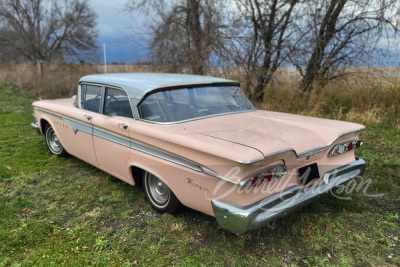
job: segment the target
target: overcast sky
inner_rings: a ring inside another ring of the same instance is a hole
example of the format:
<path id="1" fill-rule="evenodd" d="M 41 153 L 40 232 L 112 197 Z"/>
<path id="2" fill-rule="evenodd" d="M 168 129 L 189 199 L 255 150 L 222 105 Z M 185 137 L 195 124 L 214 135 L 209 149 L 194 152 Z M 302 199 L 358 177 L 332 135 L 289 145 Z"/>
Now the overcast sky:
<path id="1" fill-rule="evenodd" d="M 103 62 L 103 52 L 102 48 L 104 42 L 106 45 L 107 59 L 107 63 L 118 62 L 124 61 L 129 63 L 146 60 L 146 55 L 147 53 L 142 41 L 136 36 L 134 34 L 138 27 L 142 26 L 143 16 L 142 18 L 136 14 L 135 19 L 126 12 L 125 6 L 126 0 L 89 0 L 89 4 L 92 9 L 97 15 L 97 26 L 99 33 L 98 43 L 101 48 L 101 62 Z"/>
<path id="2" fill-rule="evenodd" d="M 128 13 L 125 5 L 127 0 L 89 0 L 89 4 L 92 9 L 97 15 L 97 27 L 99 32 L 98 43 L 101 48 L 99 55 L 100 60 L 103 64 L 103 43 L 106 43 L 107 59 L 107 63 L 111 63 L 115 62 L 119 63 L 123 61 L 127 63 L 131 63 L 141 61 L 146 61 L 147 59 L 146 41 L 144 41 L 142 35 L 137 34 L 137 32 L 144 32 L 146 29 L 144 21 L 152 19 L 150 18 L 146 18 L 144 14 L 137 13 L 133 16 Z M 387 47 L 387 43 L 389 39 L 383 38 L 380 42 L 381 47 Z M 391 47 L 390 50 L 398 51 L 398 42 L 396 37 L 396 42 L 392 42 L 397 45 L 395 48 Z M 389 63 L 380 63 L 384 65 Z"/>

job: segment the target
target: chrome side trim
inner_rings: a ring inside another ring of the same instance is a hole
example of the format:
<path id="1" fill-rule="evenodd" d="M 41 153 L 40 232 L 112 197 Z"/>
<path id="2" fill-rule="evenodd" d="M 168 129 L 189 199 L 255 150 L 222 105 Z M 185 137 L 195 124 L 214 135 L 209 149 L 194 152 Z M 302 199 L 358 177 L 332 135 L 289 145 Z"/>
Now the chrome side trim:
<path id="1" fill-rule="evenodd" d="M 203 116 L 189 119 L 179 121 L 169 122 L 160 122 L 154 121 L 138 118 L 137 120 L 149 123 L 157 124 L 162 125 L 170 125 L 177 124 L 194 121 L 202 119 L 210 118 L 220 116 L 236 114 L 250 112 L 254 112 L 259 111 L 255 109 L 253 110 L 246 110 L 242 111 L 228 112 L 210 115 Z"/>
<path id="2" fill-rule="evenodd" d="M 200 166 L 202 170 L 203 173 L 210 175 L 225 181 L 231 183 L 235 185 L 239 185 L 240 183 L 241 182 L 236 182 L 224 177 L 219 175 L 211 170 L 210 170 L 207 168 L 203 166 Z"/>
<path id="3" fill-rule="evenodd" d="M 34 109 L 47 114 L 54 116 L 67 122 L 70 126 L 76 135 L 77 131 L 81 131 L 90 134 L 92 134 L 92 126 L 75 120 L 61 116 L 55 113 L 45 110 L 38 108 L 34 108 Z"/>
<path id="4" fill-rule="evenodd" d="M 285 191 L 275 194 L 255 203 L 245 207 L 239 207 L 222 201 L 217 199 L 212 200 L 213 211 L 219 225 L 223 228 L 236 234 L 241 234 L 247 231 L 259 228 L 272 221 L 293 211 L 307 204 L 315 198 L 335 187 L 349 181 L 355 177 L 362 174 L 365 170 L 366 166 L 365 161 L 361 159 L 358 159 L 349 164 L 328 172 L 323 175 L 321 184 L 304 188 L 298 185 L 290 188 Z"/>
<path id="5" fill-rule="evenodd" d="M 126 138 L 119 136 L 116 135 L 104 130 L 94 127 L 93 128 L 93 135 L 95 136 L 114 143 L 119 144 L 126 147 L 130 148 L 130 140 Z"/>
<path id="6" fill-rule="evenodd" d="M 44 110 L 37 108 L 35 109 L 48 114 L 54 116 L 67 122 L 73 130 L 76 135 L 76 131 L 81 131 L 92 135 L 121 145 L 165 160 L 188 168 L 196 171 L 204 173 L 234 184 L 238 184 L 238 183 L 226 178 L 221 176 L 205 167 L 188 160 L 182 158 L 152 147 L 146 145 L 139 142 L 128 139 L 111 133 L 102 129 L 97 128 L 87 124 L 82 123 L 72 119 L 63 117 L 57 114 Z"/>
<path id="7" fill-rule="evenodd" d="M 361 128 L 356 130 L 346 132 L 339 135 L 334 138 L 331 142 L 324 146 L 318 147 L 313 149 L 298 153 L 292 148 L 287 149 L 272 153 L 267 155 L 262 158 L 257 159 L 252 161 L 244 161 L 238 160 L 235 162 L 245 165 L 253 164 L 261 161 L 270 157 L 289 152 L 293 152 L 295 154 L 296 158 L 300 159 L 329 149 L 329 148 L 336 140 L 345 135 L 357 132 L 362 130 L 366 128 L 364 127 Z"/>
<path id="8" fill-rule="evenodd" d="M 41 112 L 46 113 L 50 115 L 54 116 L 60 119 L 61 119 L 65 118 L 55 113 L 47 111 L 48 110 L 45 110 L 38 108 L 35 107 L 34 110 L 37 110 Z"/>
<path id="9" fill-rule="evenodd" d="M 185 167 L 189 168 L 198 172 L 203 172 L 203 170 L 201 166 L 195 163 L 179 157 L 163 151 L 151 147 L 132 140 L 130 142 L 130 147 L 135 150 L 154 156 Z"/>
<path id="10" fill-rule="evenodd" d="M 92 134 L 92 127 L 86 124 L 70 119 L 66 118 L 61 118 L 68 123 L 73 130 L 75 134 L 79 131 L 90 134 Z"/>

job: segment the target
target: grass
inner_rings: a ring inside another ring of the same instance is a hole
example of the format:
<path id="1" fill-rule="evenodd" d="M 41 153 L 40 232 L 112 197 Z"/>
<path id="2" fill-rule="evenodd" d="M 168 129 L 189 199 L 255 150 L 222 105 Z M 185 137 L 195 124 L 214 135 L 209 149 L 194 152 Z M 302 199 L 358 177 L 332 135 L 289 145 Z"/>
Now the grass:
<path id="1" fill-rule="evenodd" d="M 400 187 L 400 129 L 392 126 L 382 120 L 378 123 L 370 124 L 362 134 L 365 144 L 357 153 L 368 162 L 368 169 L 363 178 L 373 181 L 366 191 L 360 190 L 347 195 L 352 200 L 341 200 L 327 193 L 317 201 L 265 227 L 237 237 L 220 229 L 214 218 L 188 209 L 176 216 L 158 214 L 147 204 L 140 188 L 133 187 L 75 158 L 58 158 L 47 151 L 43 137 L 36 135 L 29 125 L 33 121 L 31 104 L 33 100 L 24 97 L 9 88 L 1 88 L 0 95 L 0 266 L 22 266 L 51 265 L 144 266 L 165 265 L 188 266 L 335 266 L 372 265 L 395 266 L 400 264 L 400 225 L 399 216 L 400 198 L 398 194 Z M 378 198 L 371 195 L 384 194 Z"/>

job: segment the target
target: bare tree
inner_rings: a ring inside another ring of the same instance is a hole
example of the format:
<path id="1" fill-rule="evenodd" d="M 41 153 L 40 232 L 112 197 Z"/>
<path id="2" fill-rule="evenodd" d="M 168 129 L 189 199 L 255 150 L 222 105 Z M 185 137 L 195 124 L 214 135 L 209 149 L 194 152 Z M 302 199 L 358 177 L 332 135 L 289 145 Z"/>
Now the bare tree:
<path id="1" fill-rule="evenodd" d="M 275 0 L 266 1 L 258 0 L 236 0 L 237 5 L 240 15 L 242 27 L 238 27 L 241 32 L 237 41 L 234 41 L 241 47 L 233 51 L 238 51 L 242 56 L 234 56 L 237 60 L 241 60 L 246 70 L 247 76 L 246 81 L 247 87 L 254 87 L 254 91 L 250 93 L 250 97 L 254 100 L 263 102 L 265 86 L 271 81 L 273 75 L 282 63 L 286 61 L 295 48 L 296 41 L 291 38 L 292 34 L 296 31 L 295 16 L 296 18 L 295 6 L 299 4 L 299 0 L 287 0 L 289 1 Z M 254 86 L 251 81 L 255 78 L 256 82 Z"/>
<path id="2" fill-rule="evenodd" d="M 59 59 L 63 59 L 68 56 L 81 56 L 85 53 L 91 52 L 97 49 L 96 41 L 97 35 L 95 19 L 95 15 L 90 9 L 85 0 L 66 0 L 62 1 L 52 0 L 0 0 L 0 21 L 1 31 L 8 33 L 0 36 L 0 45 L 13 51 L 16 56 L 20 56 L 35 63 L 42 61 L 48 62 L 55 58 Z"/>
<path id="3" fill-rule="evenodd" d="M 265 88 L 273 80 L 275 72 L 282 66 L 295 66 L 303 77 L 300 88 L 304 93 L 309 93 L 315 84 L 323 86 L 329 81 L 349 72 L 345 67 L 365 63 L 382 39 L 398 32 L 400 2 L 396 0 L 244 0 L 225 1 L 197 0 L 129 0 L 131 10 L 144 9 L 151 10 L 152 18 L 158 18 L 151 28 L 152 34 L 150 45 L 150 54 L 155 62 L 171 67 L 175 70 L 189 66 L 192 73 L 204 74 L 206 66 L 226 67 L 243 72 L 246 93 L 255 101 L 263 101 Z"/>
<path id="4" fill-rule="evenodd" d="M 301 85 L 301 89 L 304 93 L 308 93 L 313 90 L 314 85 L 323 86 L 329 81 L 348 73 L 346 66 L 353 66 L 356 64 L 361 64 L 368 58 L 368 54 L 375 50 L 376 46 L 383 36 L 389 31 L 393 33 L 399 31 L 395 19 L 399 11 L 399 4 L 397 0 L 315 0 L 309 2 L 307 8 L 304 13 L 304 19 L 301 23 L 304 27 L 305 35 L 297 51 L 297 56 L 293 57 L 292 61 L 303 77 Z"/>
<path id="5" fill-rule="evenodd" d="M 149 46 L 150 50 L 150 55 L 154 62 L 159 64 L 168 66 L 174 70 L 185 66 L 189 67 L 192 73 L 197 74 L 205 74 L 205 67 L 210 59 L 211 53 L 216 42 L 220 25 L 220 18 L 218 10 L 216 7 L 217 2 L 205 0 L 185 0 L 167 1 L 163 0 L 159 1 L 153 0 L 132 0 L 128 2 L 128 6 L 131 11 L 140 10 L 145 10 L 151 13 L 156 18 L 150 28 L 152 32 L 152 39 Z"/>
<path id="6" fill-rule="evenodd" d="M 260 0 L 246 0 L 224 1 L 194 0 L 159 1 L 153 0 L 132 0 L 127 2 L 131 11 L 144 9 L 158 19 L 151 27 L 152 37 L 149 48 L 151 59 L 159 64 L 170 66 L 175 71 L 183 66 L 190 66 L 192 74 L 205 74 L 205 67 L 213 64 L 218 67 L 225 66 L 238 66 L 244 70 L 245 77 L 245 90 L 255 101 L 263 101 L 264 89 L 271 80 L 273 75 L 282 63 L 287 61 L 288 57 L 296 46 L 291 36 L 297 30 L 293 17 L 295 7 L 301 0 L 291 0 L 287 1 L 279 0 L 266 1 Z"/>

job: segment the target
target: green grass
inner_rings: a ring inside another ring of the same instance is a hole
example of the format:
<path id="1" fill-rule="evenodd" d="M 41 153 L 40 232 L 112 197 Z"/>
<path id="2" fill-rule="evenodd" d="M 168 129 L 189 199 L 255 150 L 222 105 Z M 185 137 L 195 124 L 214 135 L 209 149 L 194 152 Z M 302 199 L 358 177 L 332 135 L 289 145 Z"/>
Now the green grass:
<path id="1" fill-rule="evenodd" d="M 368 125 L 362 136 L 366 144 L 357 153 L 368 162 L 368 170 L 362 179 L 371 179 L 371 184 L 364 193 L 363 189 L 348 195 L 352 200 L 340 200 L 327 193 L 317 201 L 265 227 L 240 236 L 233 235 L 220 229 L 214 218 L 188 209 L 178 216 L 162 215 L 152 210 L 145 200 L 142 191 L 119 180 L 73 157 L 59 158 L 51 155 L 47 150 L 42 136 L 36 135 L 29 125 L 33 121 L 31 104 L 33 100 L 24 98 L 11 89 L 3 88 L 0 93 L 0 266 L 63 265 L 67 266 L 88 265 L 108 266 L 155 265 L 200 266 L 266 266 L 313 266 L 400 265 L 400 227 L 399 216 L 400 198 L 398 193 L 400 188 L 399 170 L 400 160 L 400 131 L 384 123 Z M 384 194 L 378 198 L 372 195 Z"/>

